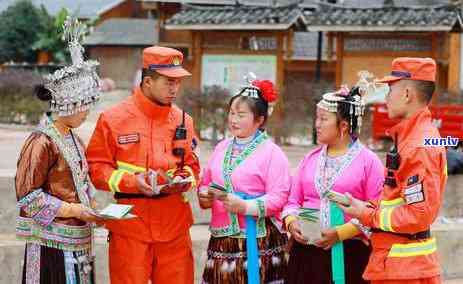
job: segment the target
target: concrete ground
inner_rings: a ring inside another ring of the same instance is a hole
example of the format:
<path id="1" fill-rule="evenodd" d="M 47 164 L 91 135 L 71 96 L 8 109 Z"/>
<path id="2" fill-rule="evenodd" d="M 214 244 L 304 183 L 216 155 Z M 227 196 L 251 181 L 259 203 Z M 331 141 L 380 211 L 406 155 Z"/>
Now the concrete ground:
<path id="1" fill-rule="evenodd" d="M 14 199 L 12 179 L 15 172 L 17 158 L 22 145 L 32 128 L 28 127 L 7 125 L 0 125 L 0 190 L 6 190 L 0 200 L 0 219 L 7 217 L 7 222 L 0 222 L 0 269 L 0 283 L 17 283 L 18 275 L 21 266 L 23 252 L 22 250 L 23 244 L 15 239 L 11 226 L 13 222 L 15 211 L 5 209 Z M 205 252 L 209 235 L 206 225 L 209 219 L 209 213 L 197 208 L 194 194 L 192 197 L 192 204 L 195 215 L 196 223 L 191 230 L 197 269 L 196 281 L 205 261 Z M 86 142 L 91 135 L 99 113 L 118 102 L 129 94 L 125 91 L 116 91 L 104 94 L 101 104 L 90 115 L 86 123 L 79 128 L 78 133 Z M 463 192 L 458 190 L 463 182 L 463 177 L 450 177 L 448 187 L 444 211 L 446 215 L 452 217 L 463 216 Z M 105 231 L 100 229 L 97 241 L 97 249 L 101 260 L 98 265 L 104 273 L 98 277 L 101 283 L 110 283 L 107 279 L 106 265 L 107 259 L 106 252 Z M 463 252 L 463 242 L 453 238 L 453 245 L 442 250 L 446 253 L 444 263 L 451 263 L 455 258 L 454 265 L 463 267 L 463 261 L 461 256 Z M 283 147 L 288 157 L 293 171 L 310 147 Z M 213 148 L 208 143 L 203 143 L 200 147 L 200 163 L 205 164 Z M 448 275 L 463 277 L 463 269 L 445 268 Z M 452 238 L 463 233 L 459 226 L 450 237 L 442 237 L 446 240 L 452 244 Z M 445 284 L 463 284 L 463 278 L 459 279 L 445 280 Z M 100 198 L 103 202 L 110 202 L 108 195 L 103 193 Z M 3 264 L 8 263 L 8 267 Z"/>

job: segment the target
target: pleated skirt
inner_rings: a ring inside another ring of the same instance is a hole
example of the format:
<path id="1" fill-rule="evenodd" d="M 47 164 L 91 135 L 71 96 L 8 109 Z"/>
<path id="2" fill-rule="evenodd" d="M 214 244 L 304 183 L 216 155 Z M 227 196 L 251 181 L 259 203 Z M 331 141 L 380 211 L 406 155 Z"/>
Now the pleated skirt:
<path id="1" fill-rule="evenodd" d="M 246 239 L 242 238 L 224 237 L 211 237 L 208 247 L 207 253 L 208 257 L 202 278 L 202 284 L 247 284 L 247 264 Z M 280 284 L 285 283 L 288 257 L 287 250 L 287 238 L 286 234 L 280 232 L 270 220 L 266 220 L 266 224 L 267 236 L 258 239 L 260 277 L 261 283 L 270 284 Z"/>
<path id="2" fill-rule="evenodd" d="M 94 264 L 88 251 L 67 251 L 31 243 L 27 243 L 25 250 L 24 263 L 22 279 L 22 284 L 94 284 Z"/>

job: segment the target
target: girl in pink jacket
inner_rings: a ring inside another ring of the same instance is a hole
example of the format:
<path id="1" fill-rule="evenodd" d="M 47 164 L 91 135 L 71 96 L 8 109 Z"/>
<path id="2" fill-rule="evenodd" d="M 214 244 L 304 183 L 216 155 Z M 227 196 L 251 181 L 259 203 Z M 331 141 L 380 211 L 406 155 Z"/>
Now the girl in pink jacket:
<path id="1" fill-rule="evenodd" d="M 201 208 L 212 208 L 212 217 L 210 225 L 211 236 L 207 252 L 208 258 L 201 283 L 237 284 L 242 283 L 284 283 L 287 265 L 284 250 L 287 243 L 286 235 L 281 232 L 281 226 L 278 218 L 283 207 L 287 202 L 290 184 L 289 165 L 287 158 L 280 148 L 272 142 L 262 128 L 268 117 L 270 103 L 277 99 L 271 81 L 260 81 L 254 80 L 231 99 L 228 120 L 228 125 L 233 138 L 224 140 L 217 145 L 205 169 L 198 192 Z"/>
<path id="2" fill-rule="evenodd" d="M 371 250 L 366 237 L 369 233 L 367 228 L 361 226 L 357 220 L 352 220 L 343 214 L 340 208 L 328 198 L 328 192 L 332 191 L 343 194 L 348 192 L 353 196 L 362 200 L 376 199 L 379 195 L 382 188 L 384 177 L 383 165 L 376 155 L 362 144 L 358 138 L 359 129 L 364 106 L 357 87 L 350 91 L 342 89 L 338 92 L 325 94 L 317 106 L 316 126 L 318 142 L 322 145 L 307 154 L 300 164 L 295 175 L 292 179 L 291 191 L 288 204 L 284 208 L 283 216 L 288 230 L 295 241 L 291 247 L 287 283 L 294 284 L 304 283 L 321 284 L 329 283 L 342 284 L 358 284 L 367 283 L 362 278 Z M 319 220 L 313 225 L 318 227 L 317 232 L 320 236 L 308 241 L 301 229 L 301 211 L 314 212 L 313 217 Z"/>

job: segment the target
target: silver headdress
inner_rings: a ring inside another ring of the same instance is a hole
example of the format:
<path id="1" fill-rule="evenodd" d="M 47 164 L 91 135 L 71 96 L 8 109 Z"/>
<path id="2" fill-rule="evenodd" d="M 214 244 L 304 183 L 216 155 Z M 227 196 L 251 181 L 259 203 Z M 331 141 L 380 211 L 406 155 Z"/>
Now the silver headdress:
<path id="1" fill-rule="evenodd" d="M 51 92 L 52 98 L 50 104 L 50 111 L 60 116 L 66 116 L 71 115 L 77 112 L 87 110 L 97 102 L 100 96 L 99 77 L 96 71 L 96 67 L 100 64 L 94 60 L 84 61 L 83 55 L 84 51 L 81 41 L 87 30 L 85 25 L 81 24 L 78 20 L 68 17 L 64 24 L 64 29 L 63 40 L 68 40 L 68 47 L 71 55 L 72 65 L 64 67 L 45 77 L 45 88 Z"/>
<path id="2" fill-rule="evenodd" d="M 317 103 L 317 107 L 327 111 L 335 113 L 338 112 L 338 105 L 342 103 L 343 104 L 347 104 L 349 107 L 350 127 L 350 134 L 354 133 L 353 132 L 353 120 L 356 116 L 359 132 L 360 132 L 362 120 L 364 113 L 365 108 L 365 104 L 362 98 L 361 93 L 360 87 L 356 86 L 350 90 L 344 85 L 341 89 L 335 92 L 325 93 L 322 98 L 322 100 Z"/>
<path id="3" fill-rule="evenodd" d="M 272 115 L 274 105 L 276 100 L 277 100 L 278 96 L 277 92 L 275 90 L 274 85 L 271 81 L 267 80 L 256 80 L 257 78 L 255 74 L 250 72 L 243 78 L 247 81 L 247 85 L 241 87 L 241 88 L 235 96 L 239 96 L 250 97 L 256 99 L 262 100 L 262 101 L 267 103 L 268 106 L 267 111 L 268 116 Z"/>
<path id="4" fill-rule="evenodd" d="M 247 84 L 241 87 L 237 94 L 235 95 L 237 95 L 259 99 L 259 91 L 260 91 L 257 87 L 252 85 L 253 84 L 251 83 L 257 79 L 256 75 L 252 72 L 249 72 L 244 78 Z"/>

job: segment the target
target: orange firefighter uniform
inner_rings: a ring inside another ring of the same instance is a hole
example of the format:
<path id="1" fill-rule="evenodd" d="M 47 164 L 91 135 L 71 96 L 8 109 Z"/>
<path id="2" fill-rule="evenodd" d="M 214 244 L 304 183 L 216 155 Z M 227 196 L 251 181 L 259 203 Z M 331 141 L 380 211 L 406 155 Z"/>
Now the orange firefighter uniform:
<path id="1" fill-rule="evenodd" d="M 436 240 L 430 234 L 430 227 L 436 218 L 442 203 L 443 194 L 447 178 L 445 149 L 439 146 L 435 147 L 428 146 L 425 139 L 430 138 L 440 138 L 439 132 L 433 125 L 430 110 L 426 108 L 419 111 L 409 118 L 402 121 L 390 130 L 391 137 L 395 137 L 400 161 L 396 170 L 387 170 L 386 180 L 381 199 L 363 211 L 360 220 L 363 224 L 371 227 L 373 232 L 371 237 L 372 253 L 363 277 L 377 284 L 405 283 L 426 284 L 440 283 L 440 268 L 436 251 Z M 435 63 L 433 59 L 407 58 L 399 58 L 393 61 L 393 74 L 382 81 L 390 83 L 401 79 L 418 80 L 434 81 L 435 75 Z"/>
<path id="2" fill-rule="evenodd" d="M 89 163 L 91 179 L 96 187 L 101 190 L 111 191 L 115 196 L 118 203 L 134 205 L 132 213 L 139 218 L 106 222 L 106 226 L 110 232 L 109 257 L 111 283 L 138 284 L 146 284 L 150 279 L 152 283 L 189 284 L 193 283 L 193 263 L 192 248 L 189 229 L 192 224 L 192 212 L 188 202 L 181 193 L 152 198 L 146 197 L 137 189 L 135 173 L 145 172 L 149 169 L 156 171 L 161 170 L 166 171 L 177 168 L 181 160 L 179 156 L 173 154 L 174 138 L 178 126 L 182 124 L 183 112 L 175 106 L 161 106 L 148 99 L 140 88 L 136 88 L 131 96 L 119 104 L 103 112 L 100 116 L 87 150 L 87 158 Z M 183 56 L 179 51 L 167 48 L 153 47 L 144 50 L 144 68 L 155 70 L 170 77 L 180 77 L 189 73 L 180 66 Z M 197 178 L 199 171 L 199 164 L 191 146 L 196 144 L 192 118 L 185 114 L 184 120 L 187 133 L 183 146 L 185 150 L 184 163 L 186 169 Z"/>

